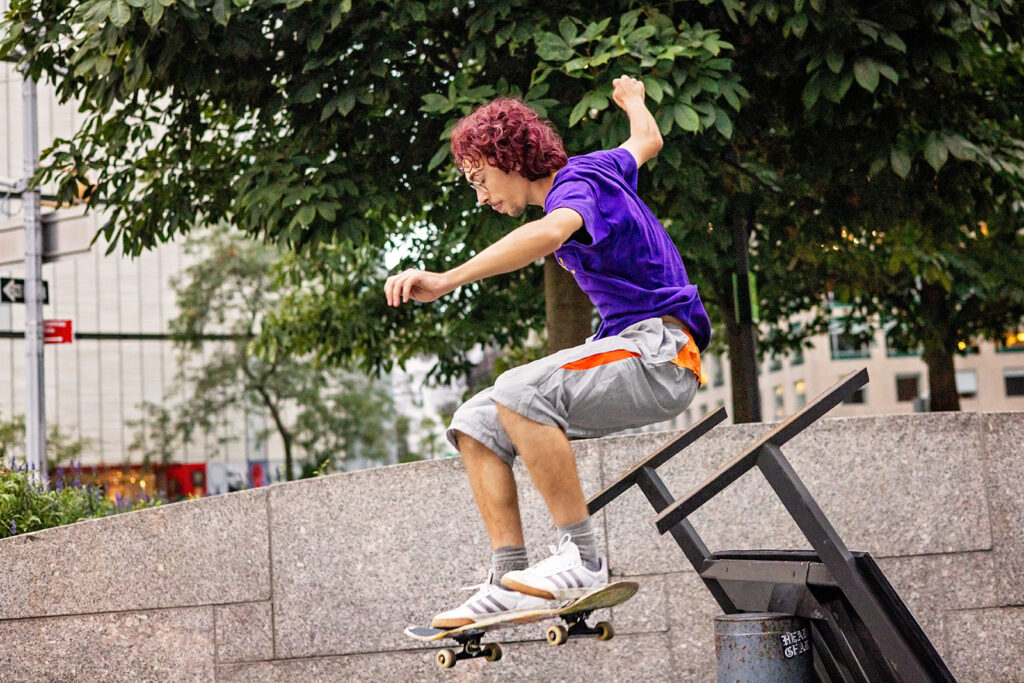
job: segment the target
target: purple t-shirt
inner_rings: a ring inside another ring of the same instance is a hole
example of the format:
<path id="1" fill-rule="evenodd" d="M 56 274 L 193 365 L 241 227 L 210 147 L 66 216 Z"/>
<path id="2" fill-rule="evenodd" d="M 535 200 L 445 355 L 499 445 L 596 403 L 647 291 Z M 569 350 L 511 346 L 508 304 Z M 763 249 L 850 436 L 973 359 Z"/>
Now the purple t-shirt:
<path id="1" fill-rule="evenodd" d="M 554 252 L 560 264 L 571 273 L 598 310 L 602 320 L 595 339 L 615 335 L 634 323 L 656 316 L 673 315 L 689 328 L 699 349 L 703 351 L 710 341 L 711 331 L 710 321 L 697 292 L 697 287 L 689 282 L 680 254 L 662 225 L 637 194 L 637 164 L 631 153 L 622 147 L 573 157 L 556 175 L 553 186 L 545 198 L 544 212 L 549 213 L 558 208 L 571 208 L 582 217 L 590 244 L 583 244 L 587 237 L 577 234 Z"/>

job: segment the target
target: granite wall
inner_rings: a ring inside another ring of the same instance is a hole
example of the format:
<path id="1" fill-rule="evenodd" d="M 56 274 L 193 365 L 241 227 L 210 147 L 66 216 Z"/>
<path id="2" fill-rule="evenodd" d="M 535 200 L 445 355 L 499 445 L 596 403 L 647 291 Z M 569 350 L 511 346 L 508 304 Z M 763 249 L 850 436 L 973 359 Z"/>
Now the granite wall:
<path id="1" fill-rule="evenodd" d="M 599 529 L 614 572 L 641 581 L 641 593 L 613 613 L 617 636 L 612 642 L 574 641 L 557 651 L 542 642 L 543 624 L 511 631 L 502 662 L 469 661 L 443 673 L 433 665 L 433 650 L 408 639 L 401 630 L 463 599 L 457 588 L 482 580 L 489 557 L 484 529 L 477 518 L 459 458 L 319 478 L 157 508 L 0 541 L 0 681 L 318 681 L 523 680 L 698 681 L 714 680 L 712 616 L 719 611 L 676 545 L 647 524 L 653 511 L 635 488 L 600 513 Z M 821 420 L 782 449 L 851 549 L 870 551 L 961 681 L 1024 681 L 1024 452 L 1024 413 L 995 414 L 941 414 Z M 691 518 L 712 550 L 807 547 L 794 525 L 755 469 Z M 675 495 L 686 494 L 722 464 L 757 440 L 767 425 L 720 426 L 658 470 Z M 595 493 L 673 435 L 664 432 L 575 443 L 585 491 Z M 527 542 L 535 559 L 553 539 L 546 513 L 524 470 L 519 472 Z"/>

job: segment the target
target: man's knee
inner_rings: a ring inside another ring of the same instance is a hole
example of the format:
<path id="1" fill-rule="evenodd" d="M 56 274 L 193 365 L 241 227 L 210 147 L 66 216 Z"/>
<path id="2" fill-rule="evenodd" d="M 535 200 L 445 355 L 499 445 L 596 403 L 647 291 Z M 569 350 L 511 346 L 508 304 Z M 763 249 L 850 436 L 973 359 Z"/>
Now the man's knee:
<path id="1" fill-rule="evenodd" d="M 463 461 L 470 465 L 500 463 L 511 468 L 509 460 L 480 441 L 462 431 L 455 429 L 453 433 L 457 449 L 462 457 Z"/>
<path id="2" fill-rule="evenodd" d="M 453 429 L 453 433 L 455 441 L 455 445 L 460 454 L 464 457 L 475 457 L 489 454 L 496 455 L 493 450 L 489 448 L 481 442 L 463 431 L 457 429 Z"/>

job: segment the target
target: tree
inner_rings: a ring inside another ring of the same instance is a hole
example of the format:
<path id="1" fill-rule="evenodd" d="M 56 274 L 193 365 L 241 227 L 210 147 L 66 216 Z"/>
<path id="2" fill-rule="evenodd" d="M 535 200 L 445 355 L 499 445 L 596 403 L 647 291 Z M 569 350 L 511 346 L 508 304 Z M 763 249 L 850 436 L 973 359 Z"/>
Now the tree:
<path id="1" fill-rule="evenodd" d="M 952 359 L 958 343 L 974 335 L 998 335 L 1024 314 L 1020 306 L 1024 253 L 1021 247 L 1022 139 L 1021 9 L 1008 2 L 901 2 L 870 5 L 794 1 L 745 3 L 737 17 L 708 18 L 735 47 L 734 68 L 749 96 L 727 139 L 702 135 L 683 154 L 676 180 L 654 174 L 663 195 L 655 199 L 673 219 L 670 229 L 699 270 L 705 300 L 720 312 L 732 360 L 734 392 L 745 386 L 757 392 L 755 373 L 738 374 L 742 311 L 734 311 L 732 237 L 739 226 L 747 235 L 762 319 L 761 352 L 781 353 L 831 325 L 827 291 L 852 307 L 844 322 L 866 337 L 875 325 L 893 326 L 893 337 L 910 348 L 924 346 L 934 408 L 943 409 L 957 404 Z M 734 393 L 734 419 L 744 421 L 750 417 Z"/>
<path id="2" fill-rule="evenodd" d="M 189 240 L 188 248 L 200 257 L 175 284 L 179 313 L 169 324 L 183 357 L 176 383 L 162 406 L 148 406 L 148 419 L 141 420 L 136 446 L 148 457 L 166 459 L 177 443 L 190 441 L 198 432 L 221 432 L 215 426 L 240 413 L 267 415 L 271 426 L 258 436 L 263 439 L 275 433 L 284 445 L 286 478 L 293 478 L 293 464 L 299 452 L 309 465 L 323 469 L 324 463 L 344 467 L 346 463 L 389 459 L 394 416 L 391 395 L 379 384 L 359 373 L 321 368 L 312 358 L 280 353 L 271 362 L 253 355 L 250 346 L 266 314 L 285 294 L 274 286 L 273 270 L 280 257 L 279 251 L 221 228 Z M 211 344 L 209 337 L 217 332 L 228 339 Z"/>
<path id="3" fill-rule="evenodd" d="M 773 170 L 779 192 L 765 193 L 759 203 L 760 249 L 788 255 L 806 280 L 826 284 L 838 300 L 853 305 L 846 322 L 866 334 L 879 323 L 889 329 L 890 339 L 906 348 L 921 347 L 928 369 L 932 410 L 959 409 L 952 359 L 960 344 L 978 337 L 998 338 L 1024 317 L 1024 238 L 1020 232 L 1024 176 L 1024 63 L 1020 57 L 1024 26 L 1020 8 L 1008 2 L 927 2 L 856 6 L 794 2 L 758 2 L 747 15 L 783 37 L 784 49 L 737 55 L 737 64 L 758 63 L 775 75 L 771 92 L 756 87 L 751 73 L 752 102 L 743 124 L 755 123 L 747 152 Z M 769 96 L 779 103 L 780 116 L 759 116 Z M 769 300 L 761 307 L 783 318 L 789 308 Z M 765 252 L 757 262 L 775 268 L 781 260 Z M 771 137 L 756 134 L 773 129 Z"/>
<path id="4" fill-rule="evenodd" d="M 576 2 L 563 6 L 564 18 L 551 17 L 549 5 L 518 0 L 489 3 L 401 0 L 356 6 L 349 2 L 259 0 L 228 3 L 192 0 L 172 4 L 99 0 L 14 1 L 7 15 L 1 54 L 20 48 L 30 75 L 53 79 L 62 98 L 79 100 L 88 120 L 73 138 L 55 142 L 39 178 L 55 181 L 58 168 L 73 167 L 95 179 L 93 197 L 111 210 L 103 231 L 113 247 L 132 254 L 188 232 L 197 224 L 228 220 L 244 232 L 292 247 L 328 250 L 311 276 L 333 284 L 339 268 L 360 276 L 379 277 L 380 251 L 400 240 L 412 247 L 408 260 L 434 269 L 475 252 L 510 226 L 473 208 L 473 194 L 455 186 L 456 174 L 445 162 L 446 132 L 456 118 L 499 93 L 520 95 L 558 123 L 572 151 L 619 144 L 626 136 L 625 117 L 608 115 L 612 78 L 620 73 L 651 73 L 648 84 L 664 133 L 685 136 L 710 126 L 724 129 L 740 98 L 718 32 L 670 16 L 671 2 L 659 9 L 628 1 L 605 6 Z M 325 358 L 347 359 L 353 348 L 362 349 L 369 364 L 380 368 L 409 353 L 440 353 L 442 376 L 465 369 L 464 351 L 477 343 L 516 344 L 542 320 L 540 272 L 528 271 L 478 284 L 414 321 L 410 314 L 381 316 L 382 305 L 365 301 L 379 292 L 377 280 L 366 280 L 324 301 L 293 301 L 305 317 L 282 312 L 288 323 L 273 342 L 323 350 Z M 363 333 L 351 345 L 337 326 Z M 333 258 L 343 253 L 348 260 L 340 266 Z"/>
<path id="5" fill-rule="evenodd" d="M 31 73 L 53 78 L 63 96 L 80 98 L 90 118 L 78 136 L 56 144 L 40 177 L 49 180 L 68 165 L 97 178 L 95 196 L 113 207 L 106 235 L 130 254 L 190 230 L 201 219 L 225 219 L 250 234 L 314 252 L 292 279 L 317 284 L 312 292 L 294 292 L 266 328 L 261 345 L 269 355 L 288 349 L 319 353 L 329 362 L 346 362 L 355 354 L 377 369 L 421 351 L 439 356 L 438 376 L 453 376 L 466 370 L 465 350 L 476 344 L 517 345 L 542 319 L 540 272 L 529 270 L 469 286 L 442 303 L 398 312 L 385 311 L 379 291 L 386 250 L 399 250 L 406 264 L 442 270 L 489 243 L 509 226 L 477 211 L 445 161 L 446 133 L 455 119 L 498 93 L 518 95 L 553 118 L 572 152 L 620 144 L 627 123 L 608 106 L 611 79 L 622 72 L 642 76 L 667 145 L 655 167 L 641 175 L 645 196 L 677 241 L 706 302 L 725 327 L 731 353 L 751 326 L 734 306 L 734 234 L 749 246 L 765 327 L 761 347 L 778 351 L 826 328 L 828 316 L 819 304 L 828 282 L 867 319 L 883 316 L 917 336 L 934 327 L 935 315 L 919 325 L 901 299 L 932 301 L 924 285 L 945 287 L 959 274 L 987 267 L 972 251 L 1019 253 L 1011 207 L 1020 197 L 1020 8 L 1005 0 L 936 0 L 868 5 L 798 0 L 585 4 L 563 3 L 554 17 L 548 5 L 517 0 L 483 3 L 401 0 L 354 7 L 351 3 L 190 0 L 172 5 L 118 0 L 13 1 L 0 53 L 18 46 Z M 914 287 L 876 287 L 899 244 L 929 245 L 927 254 L 909 264 Z M 988 287 L 968 293 L 987 302 L 964 313 L 1013 309 L 1014 302 Z M 752 369 L 734 360 L 733 386 L 757 387 Z M 969 237 L 979 218 L 989 224 L 994 248 Z M 948 344 L 925 354 L 937 379 Z M 794 314 L 811 309 L 817 314 L 804 326 L 793 325 Z M 941 221 L 935 216 L 948 193 L 957 199 Z M 62 194 L 74 192 L 72 174 L 64 174 Z M 992 318 L 963 328 L 994 329 Z"/>

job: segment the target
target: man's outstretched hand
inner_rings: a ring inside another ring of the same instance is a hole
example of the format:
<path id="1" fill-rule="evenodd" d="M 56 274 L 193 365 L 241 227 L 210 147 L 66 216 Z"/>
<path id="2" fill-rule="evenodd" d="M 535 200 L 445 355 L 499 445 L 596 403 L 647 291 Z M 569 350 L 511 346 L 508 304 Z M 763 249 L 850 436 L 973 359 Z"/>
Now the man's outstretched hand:
<path id="1" fill-rule="evenodd" d="M 431 302 L 452 290 L 444 276 L 438 273 L 414 269 L 407 269 L 401 273 L 389 277 L 385 284 L 385 293 L 388 305 L 395 307 L 410 300 L 422 302 Z"/>

